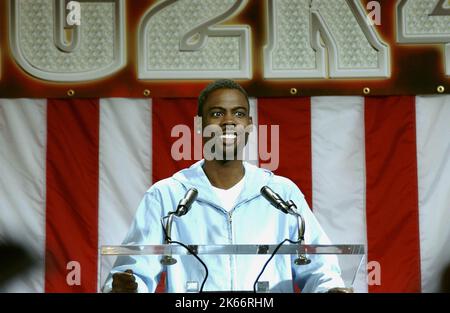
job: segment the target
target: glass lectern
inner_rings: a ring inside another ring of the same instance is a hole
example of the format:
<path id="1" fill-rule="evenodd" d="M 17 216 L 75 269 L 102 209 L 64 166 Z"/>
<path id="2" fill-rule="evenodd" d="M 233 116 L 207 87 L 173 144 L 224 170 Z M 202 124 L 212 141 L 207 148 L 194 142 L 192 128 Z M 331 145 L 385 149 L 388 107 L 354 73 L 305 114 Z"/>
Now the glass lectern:
<path id="1" fill-rule="evenodd" d="M 294 256 L 296 261 L 306 257 L 320 254 L 327 255 L 334 255 L 338 258 L 342 273 L 342 278 L 346 288 L 353 288 L 355 283 L 356 278 L 360 275 L 365 275 L 365 254 L 364 245 L 309 245 L 283 244 L 276 253 L 278 255 L 290 255 Z M 103 246 L 100 248 L 101 272 L 99 291 L 100 291 L 117 256 L 159 256 L 160 260 L 166 258 L 170 259 L 176 256 L 181 256 L 191 254 L 184 247 L 174 244 L 166 244 L 162 245 L 133 245 L 111 246 Z M 227 244 L 225 245 L 188 245 L 188 247 L 200 257 L 207 255 L 267 255 L 267 259 L 273 252 L 277 246 L 276 244 L 270 245 Z M 187 292 L 199 292 L 200 281 L 189 281 L 185 283 Z M 259 282 L 257 292 L 268 292 L 270 289 L 270 282 Z M 176 263 L 170 266 L 177 266 Z"/>

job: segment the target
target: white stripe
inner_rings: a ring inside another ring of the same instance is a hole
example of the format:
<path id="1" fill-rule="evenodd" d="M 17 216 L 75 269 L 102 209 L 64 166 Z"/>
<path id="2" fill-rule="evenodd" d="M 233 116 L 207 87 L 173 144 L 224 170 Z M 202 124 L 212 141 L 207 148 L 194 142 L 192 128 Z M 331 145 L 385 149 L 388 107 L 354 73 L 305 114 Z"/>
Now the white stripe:
<path id="1" fill-rule="evenodd" d="M 333 243 L 338 244 L 363 244 L 367 246 L 365 207 L 365 159 L 364 136 L 364 97 L 311 97 L 312 141 L 313 207 L 316 216 Z M 344 276 L 351 278 L 352 266 L 358 263 L 355 257 L 346 257 L 341 264 Z M 365 271 L 365 264 L 354 286 L 357 292 L 367 292 L 367 287 Z"/>
<path id="2" fill-rule="evenodd" d="M 259 165 L 258 142 L 258 121 L 257 98 L 250 98 L 249 101 L 250 106 L 249 107 L 249 113 L 252 118 L 253 126 L 254 124 L 253 130 L 250 134 L 248 143 L 244 150 L 244 160 L 252 164 L 257 166 Z"/>
<path id="3" fill-rule="evenodd" d="M 152 140 L 151 133 L 152 127 L 151 104 L 150 100 L 122 99 L 100 99 L 100 161 L 99 175 L 100 179 L 99 192 L 99 245 L 119 245 L 125 237 L 130 226 L 136 210 L 145 192 L 151 185 L 152 160 L 151 155 Z M 100 281 L 104 280 L 115 259 L 110 257 L 99 261 L 101 265 L 99 269 Z"/>
<path id="4" fill-rule="evenodd" d="M 450 194 L 449 190 L 450 182 L 450 95 L 438 96 L 416 97 L 416 121 L 419 198 L 419 212 L 422 291 L 427 292 L 439 292 L 444 268 L 450 266 L 450 229 L 448 225 L 450 218 Z"/>
<path id="5" fill-rule="evenodd" d="M 0 240 L 13 240 L 21 245 L 36 257 L 36 266 L 31 272 L 20 276 L 3 288 L 2 292 L 44 292 L 45 219 L 45 192 L 46 136 L 46 100 L 16 99 L 0 99 L 0 220 Z M 10 270 L 2 268 L 1 270 Z"/>

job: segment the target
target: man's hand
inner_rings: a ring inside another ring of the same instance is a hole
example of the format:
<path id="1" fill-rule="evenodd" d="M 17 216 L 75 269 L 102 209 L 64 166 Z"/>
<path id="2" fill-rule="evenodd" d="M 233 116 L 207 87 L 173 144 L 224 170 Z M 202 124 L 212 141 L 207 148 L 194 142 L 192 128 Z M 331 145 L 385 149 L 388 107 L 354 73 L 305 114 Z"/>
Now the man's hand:
<path id="1" fill-rule="evenodd" d="M 328 293 L 352 293 L 354 292 L 353 288 L 349 288 L 335 287 L 336 288 L 332 288 L 328 290 Z"/>
<path id="2" fill-rule="evenodd" d="M 117 293 L 136 293 L 137 291 L 138 285 L 131 269 L 127 269 L 125 272 L 121 272 L 113 274 L 112 291 L 110 292 Z"/>

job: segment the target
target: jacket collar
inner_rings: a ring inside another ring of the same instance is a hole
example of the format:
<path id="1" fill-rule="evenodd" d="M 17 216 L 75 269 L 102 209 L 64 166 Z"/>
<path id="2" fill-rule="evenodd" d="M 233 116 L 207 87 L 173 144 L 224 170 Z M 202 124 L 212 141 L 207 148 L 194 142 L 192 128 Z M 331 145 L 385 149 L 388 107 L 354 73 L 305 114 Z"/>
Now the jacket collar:
<path id="1" fill-rule="evenodd" d="M 195 188 L 198 190 L 198 196 L 197 201 L 206 202 L 216 207 L 221 208 L 220 202 L 212 188 L 212 186 L 203 169 L 204 160 L 200 160 L 188 168 L 180 171 L 174 174 L 173 178 L 181 183 L 186 189 Z M 245 171 L 244 182 L 244 187 L 237 201 L 236 205 L 250 200 L 260 195 L 260 189 L 267 184 L 273 178 L 273 173 L 267 170 L 259 168 L 247 162 L 243 162 Z"/>

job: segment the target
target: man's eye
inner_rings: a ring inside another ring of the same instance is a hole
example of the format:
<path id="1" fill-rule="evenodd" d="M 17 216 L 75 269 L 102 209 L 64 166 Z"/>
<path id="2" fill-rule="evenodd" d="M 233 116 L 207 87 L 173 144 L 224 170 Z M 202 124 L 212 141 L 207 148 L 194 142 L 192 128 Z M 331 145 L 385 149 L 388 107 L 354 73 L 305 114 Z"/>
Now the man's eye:
<path id="1" fill-rule="evenodd" d="M 234 114 L 238 117 L 245 117 L 246 114 L 243 112 L 238 111 Z"/>
<path id="2" fill-rule="evenodd" d="M 211 115 L 213 117 L 218 117 L 222 116 L 222 112 L 212 112 Z"/>

